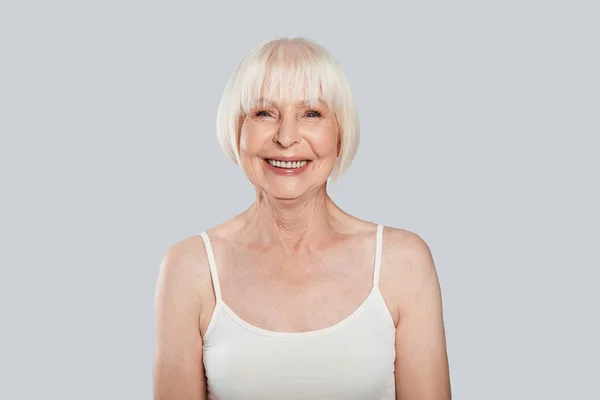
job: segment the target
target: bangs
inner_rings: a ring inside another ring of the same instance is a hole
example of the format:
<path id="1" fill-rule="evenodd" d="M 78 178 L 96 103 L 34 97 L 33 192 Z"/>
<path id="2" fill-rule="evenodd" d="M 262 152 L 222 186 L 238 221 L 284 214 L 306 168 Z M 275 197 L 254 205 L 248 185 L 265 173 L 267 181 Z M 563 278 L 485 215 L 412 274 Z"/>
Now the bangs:
<path id="1" fill-rule="evenodd" d="M 240 110 L 242 114 L 247 114 L 256 108 L 267 107 L 274 104 L 301 103 L 314 107 L 322 100 L 333 112 L 339 107 L 339 90 L 336 90 L 335 74 L 331 70 L 331 63 L 324 62 L 307 43 L 295 43 L 291 46 L 286 46 L 282 41 L 267 47 L 257 49 L 257 53 L 253 64 L 241 69 L 241 73 L 238 77 L 239 87 Z"/>

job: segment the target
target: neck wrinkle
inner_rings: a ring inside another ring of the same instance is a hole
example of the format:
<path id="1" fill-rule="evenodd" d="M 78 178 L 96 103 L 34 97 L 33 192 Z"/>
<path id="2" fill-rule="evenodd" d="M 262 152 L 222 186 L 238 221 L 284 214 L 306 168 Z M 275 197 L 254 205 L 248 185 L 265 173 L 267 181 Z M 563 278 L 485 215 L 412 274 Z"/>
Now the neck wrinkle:
<path id="1" fill-rule="evenodd" d="M 257 241 L 262 245 L 275 245 L 286 252 L 295 252 L 316 247 L 324 238 L 335 235 L 334 225 L 341 211 L 333 202 L 324 187 L 302 198 L 291 200 L 282 200 L 272 198 L 257 190 L 256 202 L 245 212 L 245 230 L 252 233 L 251 241 Z"/>

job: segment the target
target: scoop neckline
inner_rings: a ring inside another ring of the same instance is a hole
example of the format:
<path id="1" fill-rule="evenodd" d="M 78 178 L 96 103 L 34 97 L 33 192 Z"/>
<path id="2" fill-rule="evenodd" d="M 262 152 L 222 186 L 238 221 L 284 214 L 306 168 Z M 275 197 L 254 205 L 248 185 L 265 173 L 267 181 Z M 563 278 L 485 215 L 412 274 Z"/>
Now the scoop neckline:
<path id="1" fill-rule="evenodd" d="M 262 328 L 248 322 L 242 318 L 221 299 L 215 305 L 215 311 L 214 311 L 205 334 L 205 340 L 211 333 L 216 322 L 217 312 L 217 308 L 221 309 L 227 313 L 230 318 L 240 326 L 245 329 L 259 335 L 271 337 L 287 337 L 287 338 L 316 336 L 331 332 L 341 328 L 362 313 L 370 299 L 374 297 L 379 292 L 377 286 L 374 286 L 366 297 L 357 307 L 354 311 L 338 322 L 327 327 L 314 330 L 300 332 L 280 331 L 276 331 Z"/>

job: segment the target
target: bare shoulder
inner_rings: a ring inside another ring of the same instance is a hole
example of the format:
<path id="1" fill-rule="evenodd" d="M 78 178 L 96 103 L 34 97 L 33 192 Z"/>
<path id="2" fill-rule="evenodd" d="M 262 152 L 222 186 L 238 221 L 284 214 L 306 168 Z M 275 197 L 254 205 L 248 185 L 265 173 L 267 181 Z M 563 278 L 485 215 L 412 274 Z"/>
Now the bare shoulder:
<path id="1" fill-rule="evenodd" d="M 161 261 L 159 273 L 157 282 L 155 299 L 157 301 L 166 297 L 177 296 L 178 300 L 184 302 L 189 305 L 194 304 L 199 307 L 202 302 L 202 294 L 206 291 L 197 289 L 210 285 L 210 274 L 207 256 L 204 244 L 202 238 L 198 235 L 193 235 L 185 238 L 169 246 L 166 251 Z"/>
<path id="2" fill-rule="evenodd" d="M 388 259 L 396 261 L 395 265 L 406 267 L 416 268 L 424 270 L 435 268 L 432 262 L 432 255 L 429 246 L 421 236 L 416 233 L 403 229 L 390 227 L 386 226 L 384 230 L 383 241 L 384 251 Z"/>
<path id="3" fill-rule="evenodd" d="M 160 272 L 161 275 L 171 280 L 197 278 L 204 274 L 201 273 L 205 268 L 200 267 L 208 265 L 207 256 L 204 244 L 202 238 L 198 235 L 194 235 L 183 239 L 169 246 L 166 251 L 161 261 Z"/>
<path id="4" fill-rule="evenodd" d="M 203 347 L 199 324 L 204 294 L 200 289 L 206 279 L 207 261 L 206 253 L 200 237 L 189 237 L 169 246 L 161 262 L 159 274 L 156 285 L 154 308 L 155 308 L 156 330 L 153 381 L 154 398 L 186 398 L 205 399 L 205 382 L 197 377 L 204 375 L 202 356 Z"/>
<path id="5" fill-rule="evenodd" d="M 387 302 L 396 327 L 396 351 L 395 372 L 396 394 L 397 398 L 421 398 L 450 399 L 449 369 L 446 348 L 441 293 L 436 270 L 429 246 L 418 234 L 406 230 L 389 228 L 384 235 L 384 245 L 382 263 L 382 273 L 386 273 L 386 280 L 381 281 L 382 292 Z"/>
<path id="6" fill-rule="evenodd" d="M 419 301 L 419 296 L 432 291 L 439 291 L 439 284 L 436 269 L 430 248 L 424 239 L 417 233 L 402 229 L 385 226 L 383 237 L 383 251 L 381 273 L 381 290 L 389 304 L 394 319 L 397 324 L 401 311 Z"/>

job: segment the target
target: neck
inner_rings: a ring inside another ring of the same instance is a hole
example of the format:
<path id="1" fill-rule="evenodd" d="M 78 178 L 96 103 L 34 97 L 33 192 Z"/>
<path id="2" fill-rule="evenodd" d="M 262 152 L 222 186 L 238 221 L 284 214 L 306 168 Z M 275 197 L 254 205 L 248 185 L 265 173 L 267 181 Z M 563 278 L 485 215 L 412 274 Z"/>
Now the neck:
<path id="1" fill-rule="evenodd" d="M 244 213 L 245 227 L 247 231 L 252 233 L 252 238 L 264 244 L 280 246 L 284 251 L 296 251 L 310 247 L 320 242 L 324 237 L 331 236 L 334 232 L 333 226 L 342 212 L 333 202 L 327 193 L 325 185 L 315 192 L 306 195 L 299 199 L 289 200 L 274 199 L 263 192 L 257 191 L 256 202 Z"/>

